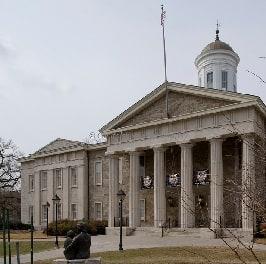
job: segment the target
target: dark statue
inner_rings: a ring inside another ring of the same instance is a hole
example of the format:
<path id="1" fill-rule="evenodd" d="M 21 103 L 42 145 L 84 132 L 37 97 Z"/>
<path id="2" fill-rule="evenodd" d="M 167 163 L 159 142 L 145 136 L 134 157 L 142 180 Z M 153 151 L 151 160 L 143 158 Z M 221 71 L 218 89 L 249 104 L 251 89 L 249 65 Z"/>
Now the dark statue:
<path id="1" fill-rule="evenodd" d="M 80 259 L 87 259 L 91 256 L 90 255 L 91 237 L 86 231 L 84 224 L 77 224 L 78 235 L 74 236 L 74 233 L 71 229 L 67 234 L 67 238 L 64 244 L 64 249 L 65 247 L 64 253 L 65 257 L 67 260 Z"/>

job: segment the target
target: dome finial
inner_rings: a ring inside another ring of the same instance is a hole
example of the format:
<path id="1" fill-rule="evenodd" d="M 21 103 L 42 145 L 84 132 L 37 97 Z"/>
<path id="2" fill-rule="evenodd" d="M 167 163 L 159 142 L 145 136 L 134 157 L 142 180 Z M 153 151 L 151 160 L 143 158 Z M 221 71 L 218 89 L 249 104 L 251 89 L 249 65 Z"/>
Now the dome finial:
<path id="1" fill-rule="evenodd" d="M 221 26 L 218 21 L 217 19 L 216 27 L 217 25 L 216 30 L 216 39 L 214 40 L 219 41 L 219 27 Z"/>

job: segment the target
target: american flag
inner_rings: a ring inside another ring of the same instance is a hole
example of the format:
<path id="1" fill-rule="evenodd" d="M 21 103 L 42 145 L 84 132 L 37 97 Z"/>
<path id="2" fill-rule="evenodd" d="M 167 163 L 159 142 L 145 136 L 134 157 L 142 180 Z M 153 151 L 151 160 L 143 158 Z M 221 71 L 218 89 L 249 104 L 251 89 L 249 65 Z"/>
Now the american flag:
<path id="1" fill-rule="evenodd" d="M 164 11 L 163 6 L 162 4 L 161 9 L 162 9 L 161 18 L 161 26 L 164 26 L 164 22 L 166 17 L 166 11 Z"/>

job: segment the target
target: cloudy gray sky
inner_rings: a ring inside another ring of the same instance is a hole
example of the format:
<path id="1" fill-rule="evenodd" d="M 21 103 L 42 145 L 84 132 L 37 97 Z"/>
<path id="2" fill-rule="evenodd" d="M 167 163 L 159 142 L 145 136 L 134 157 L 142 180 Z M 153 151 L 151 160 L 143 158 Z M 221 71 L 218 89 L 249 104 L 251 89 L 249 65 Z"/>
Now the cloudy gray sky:
<path id="1" fill-rule="evenodd" d="M 163 60 L 160 18 L 160 4 L 164 3 L 167 13 L 166 26 L 168 66 L 168 80 L 189 84 L 197 84 L 197 75 L 194 65 L 194 60 L 204 46 L 214 40 L 216 19 L 222 24 L 220 38 L 231 45 L 241 58 L 238 70 L 238 92 L 258 95 L 266 102 L 266 85 L 246 71 L 251 70 L 266 79 L 266 59 L 259 59 L 258 56 L 266 56 L 266 0 L 248 0 L 221 1 L 207 0 L 201 1 L 191 0 L 181 1 L 137 0 L 133 1 L 115 0 L 0 0 L 0 111 L 1 115 L 0 136 L 14 141 L 25 154 L 30 153 L 58 137 L 82 141 L 90 131 L 96 131 L 103 125 L 163 82 Z"/>

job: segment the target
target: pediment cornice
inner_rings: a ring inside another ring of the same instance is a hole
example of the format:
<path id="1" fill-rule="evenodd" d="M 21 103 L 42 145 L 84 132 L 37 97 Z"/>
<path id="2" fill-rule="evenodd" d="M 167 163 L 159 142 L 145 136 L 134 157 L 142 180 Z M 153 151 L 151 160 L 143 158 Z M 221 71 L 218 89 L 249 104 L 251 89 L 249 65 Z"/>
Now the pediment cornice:
<path id="1" fill-rule="evenodd" d="M 161 85 L 149 94 L 130 107 L 106 125 L 99 130 L 105 135 L 107 135 L 116 132 L 129 130 L 138 128 L 148 126 L 175 121 L 175 120 L 186 119 L 193 117 L 217 112 L 222 111 L 227 111 L 231 109 L 240 108 L 247 106 L 254 105 L 266 116 L 265 106 L 259 97 L 250 95 L 225 91 L 221 91 L 216 89 L 208 89 L 201 87 L 176 83 L 168 83 L 168 87 L 169 91 L 192 96 L 198 96 L 205 97 L 208 99 L 221 100 L 226 101 L 226 105 L 212 108 L 207 110 L 199 111 L 192 113 L 188 113 L 173 117 L 169 118 L 161 118 L 157 120 L 153 120 L 149 122 L 145 122 L 132 125 L 127 125 L 119 127 L 119 124 L 122 124 L 131 117 L 132 117 L 144 109 L 153 102 L 164 95 L 166 90 L 164 84 Z"/>

